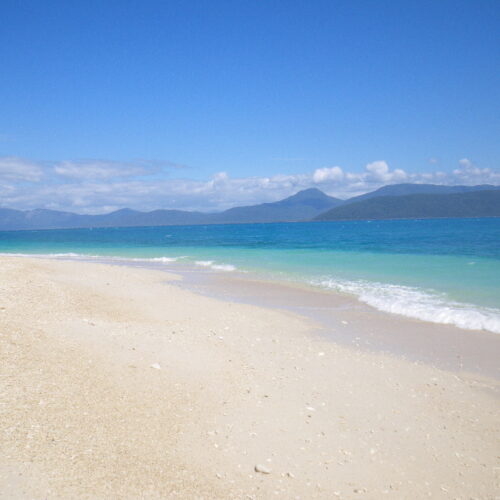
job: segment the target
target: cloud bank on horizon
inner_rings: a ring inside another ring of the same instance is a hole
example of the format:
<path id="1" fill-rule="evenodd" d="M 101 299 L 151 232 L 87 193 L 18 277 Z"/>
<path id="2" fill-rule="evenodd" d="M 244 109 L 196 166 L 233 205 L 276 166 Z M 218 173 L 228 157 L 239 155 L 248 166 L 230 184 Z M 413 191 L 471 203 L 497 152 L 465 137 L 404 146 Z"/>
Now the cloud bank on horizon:
<path id="1" fill-rule="evenodd" d="M 321 167 L 307 173 L 233 178 L 222 170 L 207 180 L 197 180 L 172 176 L 173 170 L 177 173 L 189 167 L 169 162 L 155 162 L 143 160 L 124 162 L 97 160 L 89 160 L 50 162 L 36 162 L 17 157 L 0 157 L 0 207 L 26 210 L 40 208 L 95 214 L 108 212 L 125 207 L 146 211 L 157 209 L 177 209 L 184 210 L 217 211 L 236 206 L 248 205 L 279 200 L 307 188 L 316 187 L 330 195 L 341 198 L 347 198 L 368 192 L 387 184 L 406 183 L 426 183 L 454 185 L 500 184 L 500 171 L 477 166 L 467 158 L 460 159 L 456 168 L 450 172 L 443 171 L 411 173 L 399 168 L 391 169 L 386 161 L 381 160 L 368 163 L 362 172 L 348 172 L 340 166 Z"/>

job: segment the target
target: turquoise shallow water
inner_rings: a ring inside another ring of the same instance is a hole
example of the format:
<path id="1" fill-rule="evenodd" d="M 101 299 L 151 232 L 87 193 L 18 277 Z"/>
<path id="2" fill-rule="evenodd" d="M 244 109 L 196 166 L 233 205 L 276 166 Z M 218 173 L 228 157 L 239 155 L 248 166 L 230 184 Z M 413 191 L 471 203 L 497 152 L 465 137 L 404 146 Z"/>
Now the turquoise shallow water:
<path id="1" fill-rule="evenodd" d="M 384 311 L 471 329 L 484 329 L 500 333 L 500 218 L 452 219 L 336 222 L 154 227 L 0 232 L 0 253 L 39 254 L 77 258 L 81 256 L 103 256 L 126 259 L 143 259 L 175 266 L 178 261 L 212 271 L 251 271 L 269 278 L 287 279 L 309 283 L 315 286 L 351 294 L 367 304 Z"/>

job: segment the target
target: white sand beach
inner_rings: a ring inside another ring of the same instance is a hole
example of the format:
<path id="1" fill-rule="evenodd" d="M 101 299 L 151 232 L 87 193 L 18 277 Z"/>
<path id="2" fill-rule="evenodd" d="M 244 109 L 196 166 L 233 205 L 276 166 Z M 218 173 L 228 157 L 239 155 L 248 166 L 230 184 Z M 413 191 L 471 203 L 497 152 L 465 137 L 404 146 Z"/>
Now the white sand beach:
<path id="1" fill-rule="evenodd" d="M 0 257 L 0 498 L 12 499 L 71 498 L 288 499 L 492 499 L 500 497 L 500 431 L 498 381 L 483 375 L 450 371 L 399 357 L 337 344 L 315 333 L 316 324 L 294 313 L 201 296 L 176 285 L 177 276 L 158 271 L 93 263 Z M 397 321 L 402 329 L 411 320 Z"/>

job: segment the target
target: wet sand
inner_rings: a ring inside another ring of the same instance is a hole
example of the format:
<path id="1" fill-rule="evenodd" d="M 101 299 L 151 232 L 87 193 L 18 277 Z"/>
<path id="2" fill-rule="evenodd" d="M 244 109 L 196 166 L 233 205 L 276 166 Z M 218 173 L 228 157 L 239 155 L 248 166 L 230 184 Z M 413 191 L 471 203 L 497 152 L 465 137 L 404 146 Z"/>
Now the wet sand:
<path id="1" fill-rule="evenodd" d="M 189 290 L 225 300 L 294 312 L 310 319 L 319 325 L 318 333 L 337 343 L 373 352 L 384 352 L 452 371 L 490 377 L 500 381 L 500 336 L 492 332 L 460 329 L 454 326 L 428 322 L 378 311 L 348 295 L 291 282 L 264 281 L 253 276 L 239 273 L 223 273 L 188 271 L 184 269 L 181 273 L 183 279 L 177 285 Z"/>
<path id="2" fill-rule="evenodd" d="M 381 316 L 377 325 L 360 310 L 340 304 L 332 312 L 331 332 L 338 330 L 338 338 L 324 331 L 325 323 L 279 308 L 274 299 L 260 297 L 270 308 L 203 296 L 180 286 L 179 277 L 158 271 L 102 264 L 1 257 L 0 264 L 0 488 L 4 498 L 327 498 L 475 498 L 494 499 L 499 487 L 499 400 L 495 394 L 496 381 L 488 369 L 490 351 L 499 347 L 489 336 L 466 331 L 481 345 L 462 372 L 363 346 L 367 340 L 394 336 L 399 328 L 410 339 L 409 321 Z M 226 294 L 238 298 L 232 287 L 228 278 Z M 422 350 L 432 346 L 432 334 Z"/>

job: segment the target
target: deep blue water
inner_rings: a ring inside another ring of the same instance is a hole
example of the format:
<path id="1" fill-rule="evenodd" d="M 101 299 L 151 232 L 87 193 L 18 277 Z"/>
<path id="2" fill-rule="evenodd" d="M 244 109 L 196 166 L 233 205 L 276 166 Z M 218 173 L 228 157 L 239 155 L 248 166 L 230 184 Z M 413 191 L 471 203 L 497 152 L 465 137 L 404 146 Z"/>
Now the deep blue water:
<path id="1" fill-rule="evenodd" d="M 214 271 L 253 271 L 271 278 L 296 280 L 351 294 L 378 309 L 432 321 L 455 324 L 464 328 L 482 328 L 500 333 L 500 218 L 484 218 L 480 219 L 443 219 L 260 224 L 86 229 L 0 232 L 0 252 L 31 254 L 74 254 L 162 260 L 170 267 L 175 266 L 174 260 Z"/>

